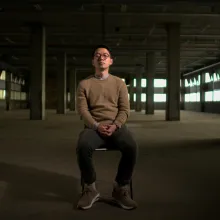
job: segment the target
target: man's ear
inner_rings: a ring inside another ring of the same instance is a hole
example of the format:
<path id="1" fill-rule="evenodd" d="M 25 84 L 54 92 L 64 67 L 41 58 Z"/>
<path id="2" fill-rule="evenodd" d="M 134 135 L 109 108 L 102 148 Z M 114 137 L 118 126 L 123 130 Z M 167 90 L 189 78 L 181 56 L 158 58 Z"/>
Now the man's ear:
<path id="1" fill-rule="evenodd" d="M 92 64 L 94 67 L 94 60 L 92 58 Z"/>
<path id="2" fill-rule="evenodd" d="M 114 64 L 113 63 L 113 59 L 110 60 L 110 65 Z"/>

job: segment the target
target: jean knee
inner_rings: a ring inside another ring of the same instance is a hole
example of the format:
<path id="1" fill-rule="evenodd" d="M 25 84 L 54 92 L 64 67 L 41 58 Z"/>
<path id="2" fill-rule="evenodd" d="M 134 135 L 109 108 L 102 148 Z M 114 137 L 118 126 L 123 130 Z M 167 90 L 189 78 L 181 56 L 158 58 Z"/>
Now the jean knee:
<path id="1" fill-rule="evenodd" d="M 87 140 L 79 140 L 78 143 L 76 150 L 77 155 L 86 155 L 92 152 L 92 148 Z"/>
<path id="2" fill-rule="evenodd" d="M 129 151 L 135 154 L 137 153 L 138 147 L 137 143 L 135 142 L 131 142 L 133 143 L 129 143 L 127 147 Z"/>
<path id="3" fill-rule="evenodd" d="M 125 140 L 120 143 L 121 147 L 119 147 L 123 150 L 121 151 L 124 152 L 132 154 L 136 154 L 138 149 L 138 146 L 136 142 L 134 141 L 129 141 L 129 142 Z"/>

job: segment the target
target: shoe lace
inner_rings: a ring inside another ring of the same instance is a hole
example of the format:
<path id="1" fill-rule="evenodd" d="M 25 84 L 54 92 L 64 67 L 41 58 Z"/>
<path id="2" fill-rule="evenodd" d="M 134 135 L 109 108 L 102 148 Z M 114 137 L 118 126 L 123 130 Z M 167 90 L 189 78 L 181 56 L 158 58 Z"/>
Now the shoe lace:
<path id="1" fill-rule="evenodd" d="M 89 188 L 85 188 L 82 193 L 82 196 L 87 195 L 91 192 L 91 189 Z"/>
<path id="2" fill-rule="evenodd" d="M 124 188 L 122 192 L 122 195 L 126 197 L 129 197 L 129 192 L 128 188 Z"/>

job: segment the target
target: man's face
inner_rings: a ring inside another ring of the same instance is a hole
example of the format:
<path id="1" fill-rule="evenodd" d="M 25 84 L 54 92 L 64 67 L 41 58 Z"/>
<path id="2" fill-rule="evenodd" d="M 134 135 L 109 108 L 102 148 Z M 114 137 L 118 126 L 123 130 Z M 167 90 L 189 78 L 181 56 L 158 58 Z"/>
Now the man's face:
<path id="1" fill-rule="evenodd" d="M 113 60 L 114 59 L 112 59 L 110 54 L 108 50 L 104 48 L 99 48 L 95 51 L 94 56 L 92 62 L 93 66 L 97 69 L 103 70 L 108 69 L 111 64 L 112 66 Z"/>

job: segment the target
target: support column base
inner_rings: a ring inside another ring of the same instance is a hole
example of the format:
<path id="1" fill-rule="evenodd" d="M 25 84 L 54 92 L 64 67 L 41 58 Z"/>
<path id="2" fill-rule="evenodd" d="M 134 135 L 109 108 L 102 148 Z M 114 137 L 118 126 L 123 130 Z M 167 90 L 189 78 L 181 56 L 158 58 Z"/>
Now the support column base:
<path id="1" fill-rule="evenodd" d="M 35 115 L 37 116 L 30 115 L 30 120 L 42 120 L 42 121 L 46 119 L 46 117 L 45 116 L 41 116 Z"/>
<path id="2" fill-rule="evenodd" d="M 148 115 L 154 115 L 154 111 L 145 111 L 145 114 Z"/>
<path id="3" fill-rule="evenodd" d="M 175 117 L 167 117 L 166 115 L 166 121 L 180 121 L 180 117 L 179 116 Z"/>
<path id="4" fill-rule="evenodd" d="M 66 110 L 62 110 L 62 111 L 57 110 L 57 114 L 66 114 L 67 112 L 67 108 Z"/>

